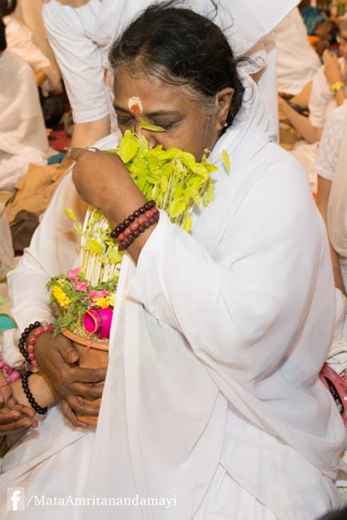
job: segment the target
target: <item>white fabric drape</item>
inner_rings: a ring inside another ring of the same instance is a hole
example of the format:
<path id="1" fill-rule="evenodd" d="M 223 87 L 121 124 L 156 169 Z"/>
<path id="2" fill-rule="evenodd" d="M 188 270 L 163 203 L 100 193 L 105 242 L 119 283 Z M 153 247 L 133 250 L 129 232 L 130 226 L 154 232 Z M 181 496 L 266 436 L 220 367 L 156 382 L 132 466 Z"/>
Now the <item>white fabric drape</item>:
<path id="1" fill-rule="evenodd" d="M 98 426 L 95 434 L 75 430 L 63 422 L 57 409 L 52 410 L 39 429 L 5 457 L 0 482 L 0 493 L 8 487 L 23 486 L 29 494 L 116 497 L 176 497 L 176 507 L 71 508 L 49 508 L 49 518 L 60 519 L 63 512 L 71 519 L 88 520 L 101 513 L 103 520 L 119 517 L 125 520 L 190 520 L 206 509 L 211 514 L 211 499 L 217 492 L 220 511 L 230 511 L 220 518 L 299 520 L 313 520 L 338 504 L 334 486 L 345 441 L 345 430 L 330 394 L 317 378 L 327 353 L 334 323 L 334 289 L 324 225 L 318 215 L 304 171 L 292 157 L 270 142 L 265 130 L 269 124 L 256 89 L 248 83 L 242 113 L 213 149 L 212 160 L 219 168 L 215 174 L 216 198 L 209 208 L 195 211 L 191 236 L 170 222 L 164 213 L 142 252 L 137 266 L 126 256 L 123 261 L 110 340 L 110 358 Z M 50 277 L 79 264 L 70 222 L 63 215 L 63 207 L 77 207 L 77 198 L 69 175 L 59 188 L 27 252 L 9 278 L 14 315 L 21 329 L 35 319 L 50 319 L 45 284 Z M 213 482 L 221 465 L 239 493 L 239 503 L 219 490 L 230 489 L 227 481 Z M 47 508 L 28 507 L 24 520 L 46 518 Z M 229 176 L 223 171 L 221 151 L 228 151 L 232 167 Z M 5 511 L 4 493 L 0 496 L 1 519 L 12 520 L 12 512 Z M 249 517 L 248 494 L 259 513 Z M 114 147 L 112 138 L 103 142 L 103 148 Z"/>
<path id="2" fill-rule="evenodd" d="M 346 117 L 343 133 L 340 150 L 338 163 L 332 184 L 330 194 L 328 206 L 328 227 L 330 240 L 334 248 L 340 256 L 347 257 L 347 145 L 347 119 Z"/>

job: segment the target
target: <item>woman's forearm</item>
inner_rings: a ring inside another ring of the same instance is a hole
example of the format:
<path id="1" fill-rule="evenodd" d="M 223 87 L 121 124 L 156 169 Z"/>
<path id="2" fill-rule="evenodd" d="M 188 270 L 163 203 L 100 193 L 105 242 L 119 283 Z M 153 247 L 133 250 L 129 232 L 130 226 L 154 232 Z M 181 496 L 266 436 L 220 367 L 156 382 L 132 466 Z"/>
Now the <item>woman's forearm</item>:
<path id="1" fill-rule="evenodd" d="M 314 143 L 318 141 L 320 137 L 321 130 L 314 127 L 306 116 L 300 114 L 295 110 L 287 103 L 284 101 L 280 103 L 280 108 L 282 112 L 286 115 L 290 122 L 303 138 L 310 143 Z"/>
<path id="2" fill-rule="evenodd" d="M 45 407 L 50 406 L 56 403 L 57 399 L 49 382 L 45 375 L 41 372 L 37 372 L 29 377 L 28 382 L 30 390 L 34 397 L 36 401 L 41 407 Z M 30 407 L 30 404 L 23 390 L 21 380 L 19 380 L 10 385 L 13 395 L 17 402 L 25 406 Z"/>
<path id="3" fill-rule="evenodd" d="M 334 98 L 337 105 L 337 106 L 341 106 L 347 98 L 345 88 L 340 88 L 335 94 Z"/>

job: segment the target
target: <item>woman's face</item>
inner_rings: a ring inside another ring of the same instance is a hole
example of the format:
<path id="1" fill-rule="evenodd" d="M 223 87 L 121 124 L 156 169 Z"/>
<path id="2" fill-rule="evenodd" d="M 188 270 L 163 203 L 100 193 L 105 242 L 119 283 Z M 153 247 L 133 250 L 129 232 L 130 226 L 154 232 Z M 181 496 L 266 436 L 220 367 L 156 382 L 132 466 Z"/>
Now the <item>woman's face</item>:
<path id="1" fill-rule="evenodd" d="M 194 155 L 196 159 L 200 160 L 206 148 L 212 150 L 221 133 L 228 111 L 227 100 L 222 100 L 220 109 L 217 115 L 211 116 L 207 115 L 200 103 L 189 98 L 189 91 L 187 87 L 170 85 L 151 75 L 140 75 L 132 78 L 125 70 L 119 70 L 116 76 L 114 104 L 118 119 L 118 124 L 122 133 L 132 128 L 139 134 L 141 118 L 147 122 L 164 128 L 166 132 L 153 132 L 142 128 L 141 132 L 147 139 L 151 147 L 161 144 L 165 149 L 172 147 L 177 147 Z M 230 100 L 231 101 L 233 90 L 229 89 L 231 91 Z"/>

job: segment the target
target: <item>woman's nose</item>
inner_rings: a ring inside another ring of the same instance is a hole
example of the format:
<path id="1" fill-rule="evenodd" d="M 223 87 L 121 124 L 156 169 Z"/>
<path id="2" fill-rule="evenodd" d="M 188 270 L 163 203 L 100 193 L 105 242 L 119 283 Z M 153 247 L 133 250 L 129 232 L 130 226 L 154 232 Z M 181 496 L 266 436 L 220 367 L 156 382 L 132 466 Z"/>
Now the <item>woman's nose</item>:
<path id="1" fill-rule="evenodd" d="M 148 142 L 149 148 L 152 149 L 158 144 L 157 140 L 154 134 L 150 131 L 143 129 L 139 124 L 139 128 L 138 129 L 136 125 L 136 131 L 137 135 L 143 135 L 146 139 Z"/>

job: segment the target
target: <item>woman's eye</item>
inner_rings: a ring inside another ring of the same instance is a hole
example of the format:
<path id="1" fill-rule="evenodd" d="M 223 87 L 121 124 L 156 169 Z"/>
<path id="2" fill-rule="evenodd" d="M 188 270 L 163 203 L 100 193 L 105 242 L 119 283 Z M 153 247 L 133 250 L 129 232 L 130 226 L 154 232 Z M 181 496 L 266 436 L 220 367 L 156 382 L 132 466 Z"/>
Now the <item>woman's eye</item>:
<path id="1" fill-rule="evenodd" d="M 133 120 L 133 118 L 131 117 L 125 117 L 117 116 L 118 123 L 125 126 L 130 125 Z"/>
<path id="2" fill-rule="evenodd" d="M 175 123 L 176 122 L 154 122 L 152 123 L 156 125 L 157 126 L 162 127 L 164 129 L 168 129 L 172 127 Z"/>

